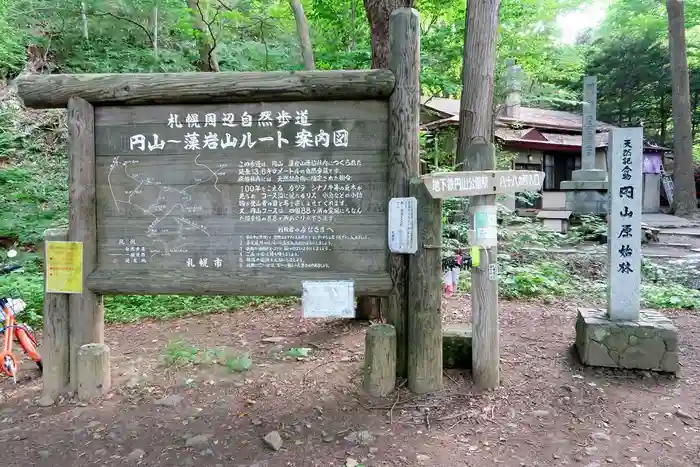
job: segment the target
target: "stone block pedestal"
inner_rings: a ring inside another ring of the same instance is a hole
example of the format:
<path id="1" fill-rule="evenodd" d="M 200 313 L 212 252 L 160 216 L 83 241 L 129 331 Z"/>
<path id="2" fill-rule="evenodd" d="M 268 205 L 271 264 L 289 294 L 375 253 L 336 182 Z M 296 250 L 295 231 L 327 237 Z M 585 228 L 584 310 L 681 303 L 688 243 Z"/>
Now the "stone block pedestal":
<path id="1" fill-rule="evenodd" d="M 471 369 L 472 365 L 472 329 L 471 324 L 453 324 L 447 325 L 443 328 L 442 344 L 443 348 L 443 367 L 446 369 Z"/>
<path id="2" fill-rule="evenodd" d="M 604 181 L 562 181 L 560 184 L 561 189 L 566 191 L 566 199 L 565 204 L 566 210 L 569 210 L 578 215 L 585 214 L 607 214 L 608 208 L 608 183 Z"/>
<path id="3" fill-rule="evenodd" d="M 675 373 L 679 370 L 677 347 L 677 329 L 669 318 L 654 310 L 641 310 L 638 321 L 613 321 L 609 318 L 606 310 L 598 309 L 579 309 L 576 325 L 576 348 L 583 364 L 593 366 L 645 370 L 652 370 Z"/>

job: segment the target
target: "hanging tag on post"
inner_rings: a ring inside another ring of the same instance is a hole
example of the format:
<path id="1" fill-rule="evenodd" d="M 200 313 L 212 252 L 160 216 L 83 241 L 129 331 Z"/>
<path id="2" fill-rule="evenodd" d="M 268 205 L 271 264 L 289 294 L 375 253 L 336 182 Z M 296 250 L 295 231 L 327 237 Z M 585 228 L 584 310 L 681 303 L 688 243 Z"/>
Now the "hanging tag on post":
<path id="1" fill-rule="evenodd" d="M 492 205 L 480 206 L 482 205 L 472 207 L 473 216 L 474 236 L 474 244 L 486 248 L 497 246 L 497 207 Z"/>
<path id="2" fill-rule="evenodd" d="M 498 279 L 497 268 L 497 264 L 492 263 L 488 265 L 488 279 L 491 281 L 495 281 Z"/>
<path id="3" fill-rule="evenodd" d="M 470 254 L 472 267 L 474 267 L 478 268 L 480 265 L 480 248 L 477 246 L 471 246 L 470 249 Z"/>

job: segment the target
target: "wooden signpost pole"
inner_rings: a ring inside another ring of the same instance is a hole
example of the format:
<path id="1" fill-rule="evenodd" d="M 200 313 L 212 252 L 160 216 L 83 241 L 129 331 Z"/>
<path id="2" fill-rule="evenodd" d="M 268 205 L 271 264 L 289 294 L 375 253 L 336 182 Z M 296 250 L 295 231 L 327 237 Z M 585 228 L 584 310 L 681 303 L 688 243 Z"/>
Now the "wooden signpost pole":
<path id="1" fill-rule="evenodd" d="M 419 176 L 420 164 L 419 152 L 420 88 L 419 84 L 420 64 L 420 19 L 417 10 L 409 8 L 403 8 L 393 11 L 390 17 L 390 49 L 389 66 L 395 77 L 395 87 L 389 101 L 389 159 L 388 182 L 390 198 L 400 198 L 408 195 L 410 178 Z M 389 254 L 389 271 L 394 285 L 387 299 L 387 320 L 396 328 L 397 350 L 397 376 L 406 378 L 408 357 L 407 324 L 407 285 L 408 261 L 406 255 L 398 254 Z"/>
<path id="2" fill-rule="evenodd" d="M 479 265 L 472 268 L 472 308 L 473 312 L 472 369 L 475 382 L 479 387 L 492 388 L 498 386 L 499 374 L 498 304 L 497 233 L 497 222 L 495 196 L 501 194 L 540 190 L 544 181 L 544 173 L 536 171 L 504 171 L 487 170 L 464 172 L 435 173 L 421 177 L 433 198 L 473 197 L 470 209 L 473 219 L 473 227 L 471 243 L 474 254 L 479 254 L 479 261 L 471 260 Z M 472 144 L 469 149 L 469 160 L 487 163 L 489 159 L 495 157 L 495 148 L 493 144 Z"/>
<path id="3" fill-rule="evenodd" d="M 476 385 L 483 388 L 496 388 L 499 384 L 499 346 L 497 252 L 497 242 L 493 242 L 481 258 L 481 267 L 471 269 L 472 310 L 472 374 Z M 496 195 L 492 194 L 475 196 L 471 199 L 470 212 L 474 221 L 472 227 L 475 231 L 475 238 L 478 237 L 476 230 L 480 228 L 476 223 L 476 215 L 484 213 L 488 223 L 486 227 L 495 237 L 497 230 Z M 493 169 L 496 165 L 495 145 L 491 144 L 471 144 L 467 150 L 466 160 L 471 161 L 472 166 L 482 169 Z"/>

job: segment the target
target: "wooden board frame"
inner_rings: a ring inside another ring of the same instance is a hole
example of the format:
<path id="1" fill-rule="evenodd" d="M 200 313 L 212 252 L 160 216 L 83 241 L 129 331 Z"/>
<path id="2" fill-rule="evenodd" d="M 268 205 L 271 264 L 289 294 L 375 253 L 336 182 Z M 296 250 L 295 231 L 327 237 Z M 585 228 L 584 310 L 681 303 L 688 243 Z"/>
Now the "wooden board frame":
<path id="1" fill-rule="evenodd" d="M 300 295 L 302 280 L 353 279 L 357 295 L 382 297 L 388 319 L 397 328 L 397 374 L 406 375 L 407 344 L 411 337 L 407 335 L 408 293 L 408 261 L 404 255 L 390 255 L 386 238 L 386 272 L 336 273 L 330 278 L 317 271 L 297 272 L 292 279 L 275 283 L 271 274 L 259 269 L 241 274 L 224 274 L 202 270 L 171 273 L 156 283 L 154 274 L 148 270 L 121 272 L 98 267 L 98 219 L 97 148 L 95 118 L 107 106 L 144 106 L 151 105 L 226 104 L 310 101 L 349 101 L 372 100 L 386 102 L 387 153 L 386 213 L 390 197 L 406 197 L 410 179 L 419 176 L 419 133 L 420 90 L 419 81 L 420 33 L 418 12 L 410 7 L 393 11 L 390 20 L 390 70 L 376 70 L 243 73 L 191 73 L 23 75 L 16 80 L 19 96 L 27 107 L 41 109 L 67 107 L 69 136 L 69 212 L 70 222 L 67 241 L 82 241 L 84 250 L 83 279 L 86 286 L 83 294 L 69 297 L 68 304 L 70 320 L 69 355 L 70 390 L 76 390 L 77 352 L 83 345 L 104 342 L 103 294 L 284 295 Z M 423 290 L 424 284 L 410 284 L 418 290 Z M 52 397 L 58 388 L 47 388 Z"/>
<path id="2" fill-rule="evenodd" d="M 389 110 L 383 125 L 377 126 L 388 132 L 387 198 L 407 195 L 409 178 L 418 175 L 418 129 L 419 109 L 418 65 L 419 43 L 416 11 L 410 9 L 393 16 L 392 25 L 392 56 L 390 70 L 317 71 L 309 72 L 231 73 L 78 74 L 74 75 L 23 75 L 17 79 L 18 93 L 28 107 L 39 108 L 68 107 L 70 116 L 71 176 L 71 222 L 69 241 L 83 241 L 85 251 L 84 278 L 88 293 L 76 298 L 74 308 L 83 299 L 92 302 L 79 307 L 101 308 L 101 294 L 161 294 L 180 293 L 198 295 L 300 295 L 302 280 L 312 280 L 324 274 L 320 271 L 294 271 L 289 280 L 275 281 L 275 274 L 261 270 L 245 270 L 235 275 L 206 271 L 116 271 L 97 266 L 98 235 L 97 220 L 103 214 L 98 209 L 97 156 L 108 142 L 102 138 L 103 130 L 96 126 L 108 106 L 122 108 L 122 118 L 129 120 L 129 106 L 217 104 L 246 103 L 343 100 L 348 101 L 372 100 L 385 102 Z M 357 295 L 389 297 L 388 314 L 398 322 L 400 342 L 404 338 L 402 313 L 395 311 L 406 307 L 405 279 L 407 272 L 405 257 L 390 255 L 386 247 L 387 269 L 385 273 L 335 273 L 322 279 L 355 279 Z M 81 338 L 82 343 L 99 342 L 103 329 L 98 329 L 93 339 Z M 100 322 L 101 310 L 95 318 Z"/>

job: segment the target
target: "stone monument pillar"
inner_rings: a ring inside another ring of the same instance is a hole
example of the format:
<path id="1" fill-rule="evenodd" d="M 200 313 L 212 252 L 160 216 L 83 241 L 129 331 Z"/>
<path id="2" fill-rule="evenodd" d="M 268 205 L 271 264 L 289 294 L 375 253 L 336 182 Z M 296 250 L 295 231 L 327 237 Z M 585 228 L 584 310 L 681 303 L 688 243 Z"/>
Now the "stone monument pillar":
<path id="1" fill-rule="evenodd" d="M 611 131 L 608 146 L 610 166 L 609 175 L 608 270 L 608 309 L 579 309 L 576 327 L 576 345 L 582 363 L 593 366 L 613 367 L 674 372 L 678 371 L 677 331 L 670 319 L 655 310 L 640 310 L 641 262 L 642 233 L 641 226 L 642 208 L 643 128 L 620 128 Z"/>
<path id="2" fill-rule="evenodd" d="M 571 181 L 561 181 L 560 188 L 567 191 L 566 198 L 566 209 L 578 214 L 605 214 L 607 210 L 607 171 L 595 167 L 596 151 L 596 140 L 597 118 L 596 114 L 597 98 L 597 84 L 595 75 L 584 77 L 582 137 L 581 169 L 573 171 Z"/>

